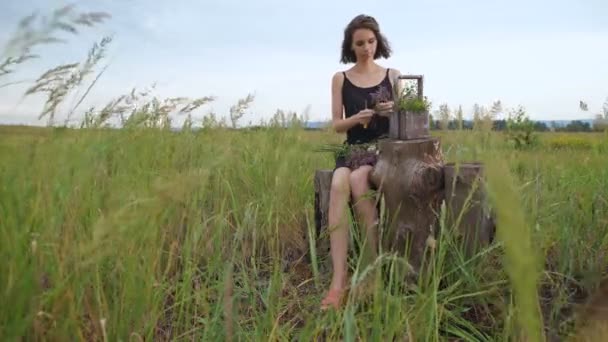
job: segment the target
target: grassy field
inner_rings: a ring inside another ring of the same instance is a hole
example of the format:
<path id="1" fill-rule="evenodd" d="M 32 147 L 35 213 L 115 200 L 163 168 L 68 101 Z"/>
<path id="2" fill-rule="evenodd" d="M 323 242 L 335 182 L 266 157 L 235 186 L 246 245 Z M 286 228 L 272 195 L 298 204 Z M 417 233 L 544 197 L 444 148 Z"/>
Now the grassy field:
<path id="1" fill-rule="evenodd" d="M 173 340 L 384 340 L 431 341 L 453 339 L 476 341 L 544 340 L 573 333 L 578 305 L 594 290 L 607 269 L 608 193 L 608 144 L 606 134 L 542 134 L 540 146 L 522 152 L 509 147 L 498 133 L 464 132 L 433 133 L 441 135 L 446 161 L 479 160 L 486 162 L 489 194 L 498 217 L 498 241 L 471 261 L 462 259 L 446 233 L 438 243 L 433 274 L 424 275 L 419 283 L 402 290 L 399 279 L 377 280 L 373 294 L 363 299 L 351 298 L 342 312 L 321 313 L 318 306 L 329 282 L 324 255 L 310 257 L 305 254 L 315 242 L 306 238 L 314 228 L 313 170 L 333 167 L 331 155 L 314 151 L 320 144 L 340 142 L 343 137 L 327 132 L 281 129 L 246 131 L 215 129 L 180 133 L 157 130 L 80 130 L 7 127 L 0 129 L 0 254 L 3 261 L 0 265 L 0 335 L 3 340 L 103 340 L 112 341 Z M 390 264 L 391 257 L 383 254 L 374 264 Z"/>

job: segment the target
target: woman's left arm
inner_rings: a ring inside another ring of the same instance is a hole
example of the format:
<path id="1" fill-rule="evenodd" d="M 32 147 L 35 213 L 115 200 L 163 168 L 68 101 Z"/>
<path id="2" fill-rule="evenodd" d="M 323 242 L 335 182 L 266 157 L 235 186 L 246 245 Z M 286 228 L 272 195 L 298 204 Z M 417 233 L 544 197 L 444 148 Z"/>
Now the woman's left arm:
<path id="1" fill-rule="evenodd" d="M 397 69 L 391 68 L 389 72 L 389 78 L 394 91 L 394 101 L 396 101 L 401 93 L 403 89 L 402 84 L 398 78 L 401 74 L 401 72 Z"/>

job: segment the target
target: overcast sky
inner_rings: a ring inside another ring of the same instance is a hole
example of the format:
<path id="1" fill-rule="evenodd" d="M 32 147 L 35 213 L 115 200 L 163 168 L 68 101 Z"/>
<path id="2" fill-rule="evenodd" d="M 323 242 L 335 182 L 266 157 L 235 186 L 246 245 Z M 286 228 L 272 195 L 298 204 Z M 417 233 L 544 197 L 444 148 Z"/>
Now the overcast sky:
<path id="1" fill-rule="evenodd" d="M 523 104 L 534 119 L 571 119 L 592 117 L 600 109 L 608 94 L 608 0 L 502 0 L 360 1 L 346 0 L 295 2 L 260 0 L 251 1 L 219 0 L 198 1 L 192 0 L 75 0 L 79 10 L 107 11 L 113 16 L 106 24 L 69 39 L 69 44 L 45 47 L 36 51 L 44 56 L 42 60 L 31 61 L 9 80 L 16 81 L 37 76 L 48 67 L 61 63 L 82 61 L 92 44 L 106 34 L 115 36 L 108 56 L 109 68 L 90 95 L 90 103 L 104 103 L 113 97 L 130 91 L 132 87 L 145 87 L 156 82 L 158 96 L 217 96 L 218 100 L 201 111 L 199 116 L 211 109 L 222 115 L 240 98 L 252 93 L 256 95 L 255 102 L 243 120 L 256 122 L 262 117 L 269 118 L 278 108 L 302 112 L 308 105 L 310 120 L 326 120 L 330 118 L 330 83 L 333 72 L 350 67 L 338 63 L 344 26 L 357 14 L 365 13 L 376 17 L 394 49 L 394 57 L 378 62 L 408 73 L 425 74 L 425 93 L 437 108 L 442 102 L 454 107 L 462 104 L 466 117 L 470 117 L 474 103 L 490 106 L 492 101 L 500 99 L 507 108 Z M 0 123 L 33 123 L 41 109 L 40 98 L 22 98 L 23 87 L 0 87 Z M 46 13 L 66 3 L 58 0 L 2 0 L 0 6 L 0 43 L 4 46 L 20 19 L 35 10 Z M 578 107 L 579 100 L 587 100 L 591 113 L 581 112 Z"/>

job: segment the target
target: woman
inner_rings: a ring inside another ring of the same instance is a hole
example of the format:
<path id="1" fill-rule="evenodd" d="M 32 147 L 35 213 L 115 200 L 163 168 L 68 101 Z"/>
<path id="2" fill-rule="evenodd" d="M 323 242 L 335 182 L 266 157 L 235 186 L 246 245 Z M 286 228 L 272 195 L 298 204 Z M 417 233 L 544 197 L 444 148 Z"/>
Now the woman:
<path id="1" fill-rule="evenodd" d="M 384 68 L 374 61 L 380 57 L 389 58 L 392 51 L 386 38 L 380 33 L 379 26 L 374 18 L 366 15 L 359 15 L 352 20 L 345 29 L 341 55 L 341 63 L 355 63 L 346 71 L 334 73 L 332 80 L 332 126 L 337 133 L 346 132 L 347 138 L 346 143 L 350 145 L 373 144 L 380 138 L 388 134 L 389 124 L 388 114 L 393 110 L 393 93 L 394 81 L 399 74 L 399 70 Z M 374 162 L 361 166 L 353 166 L 342 158 L 338 158 L 332 180 L 328 218 L 333 274 L 330 288 L 322 303 L 322 310 L 331 307 L 338 308 L 342 299 L 346 285 L 347 277 L 348 221 L 347 209 L 351 200 L 360 226 L 366 229 L 367 242 L 375 252 L 377 241 L 376 233 L 377 209 L 374 200 L 364 197 L 370 189 L 368 178 Z M 378 94 L 384 94 L 379 99 Z"/>

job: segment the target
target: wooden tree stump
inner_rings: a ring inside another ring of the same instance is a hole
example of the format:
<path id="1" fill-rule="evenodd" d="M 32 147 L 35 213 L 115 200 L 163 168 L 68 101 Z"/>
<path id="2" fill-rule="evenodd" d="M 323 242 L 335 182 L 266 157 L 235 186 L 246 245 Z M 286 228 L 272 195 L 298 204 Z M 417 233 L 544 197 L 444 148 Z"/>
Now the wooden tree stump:
<path id="1" fill-rule="evenodd" d="M 412 140 L 395 140 L 389 139 L 381 141 L 378 146 L 379 150 L 378 162 L 370 176 L 370 180 L 384 196 L 388 222 L 382 240 L 382 246 L 384 250 L 397 251 L 402 255 L 406 255 L 411 266 L 416 273 L 420 270 L 424 253 L 429 237 L 434 238 L 434 229 L 437 219 L 437 213 L 442 202 L 444 184 L 442 167 L 443 158 L 438 137 Z"/>
<path id="2" fill-rule="evenodd" d="M 315 201 L 314 202 L 314 213 L 316 236 L 314 239 L 316 244 L 315 252 L 317 256 L 324 257 L 330 255 L 330 245 L 328 227 L 328 216 L 331 185 L 333 174 L 333 170 L 328 170 L 324 169 L 315 171 L 314 180 Z"/>
<path id="3" fill-rule="evenodd" d="M 483 179 L 483 164 L 475 162 L 465 162 L 463 163 L 447 163 L 444 168 L 446 213 L 446 228 L 454 230 L 462 240 L 465 257 L 471 257 L 482 248 L 490 244 L 493 239 L 495 228 L 494 219 L 486 205 L 487 201 Z"/>

